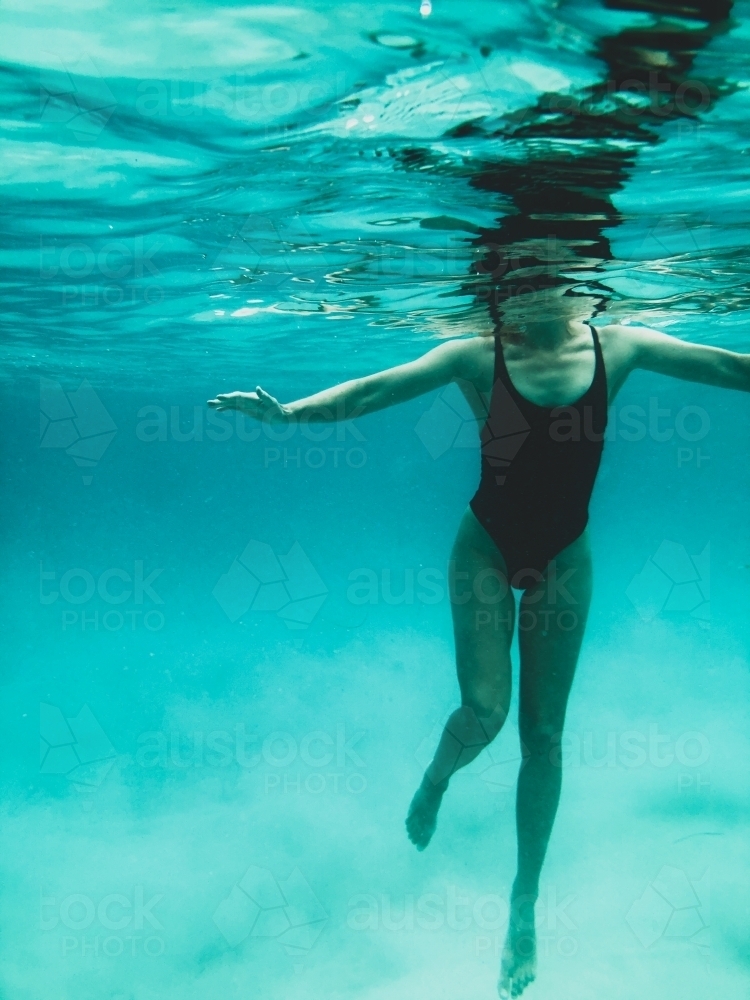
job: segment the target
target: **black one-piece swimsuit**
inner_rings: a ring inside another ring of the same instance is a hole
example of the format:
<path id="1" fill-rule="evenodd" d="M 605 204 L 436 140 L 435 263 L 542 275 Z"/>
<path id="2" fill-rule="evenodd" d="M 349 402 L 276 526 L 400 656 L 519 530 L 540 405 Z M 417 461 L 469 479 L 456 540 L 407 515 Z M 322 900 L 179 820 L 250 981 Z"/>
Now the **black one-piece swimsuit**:
<path id="1" fill-rule="evenodd" d="M 581 535 L 587 525 L 589 501 L 601 459 L 608 411 L 607 379 L 599 338 L 591 325 L 595 355 L 595 373 L 589 389 L 573 404 L 549 408 L 532 403 L 517 391 L 508 374 L 500 338 L 495 336 L 494 380 L 488 417 L 481 433 L 482 451 L 480 484 L 469 505 L 504 557 L 510 585 L 522 590 L 540 579 L 550 560 Z"/>

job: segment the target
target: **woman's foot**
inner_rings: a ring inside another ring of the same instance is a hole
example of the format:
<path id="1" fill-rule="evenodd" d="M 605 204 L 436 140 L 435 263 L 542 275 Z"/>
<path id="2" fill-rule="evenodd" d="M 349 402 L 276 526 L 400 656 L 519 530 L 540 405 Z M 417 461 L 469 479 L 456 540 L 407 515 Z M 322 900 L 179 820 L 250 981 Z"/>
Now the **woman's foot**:
<path id="1" fill-rule="evenodd" d="M 420 851 L 424 850 L 429 843 L 436 829 L 437 815 L 444 793 L 448 785 L 448 780 L 435 784 L 425 775 L 420 786 L 411 801 L 406 820 L 407 833 L 409 838 Z"/>
<path id="2" fill-rule="evenodd" d="M 502 999 L 520 996 L 528 985 L 536 978 L 536 939 L 534 919 L 534 898 L 522 896 L 521 900 L 512 901 L 508 929 L 502 957 L 500 975 L 498 983 L 498 994 Z"/>

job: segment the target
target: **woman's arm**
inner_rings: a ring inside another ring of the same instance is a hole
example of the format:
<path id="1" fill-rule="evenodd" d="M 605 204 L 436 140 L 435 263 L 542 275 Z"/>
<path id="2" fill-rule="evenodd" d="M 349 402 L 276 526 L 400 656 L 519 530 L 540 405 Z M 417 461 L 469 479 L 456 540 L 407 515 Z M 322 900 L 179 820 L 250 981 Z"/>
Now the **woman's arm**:
<path id="1" fill-rule="evenodd" d="M 441 344 L 415 360 L 365 377 L 344 382 L 305 398 L 285 404 L 280 403 L 258 386 L 255 392 L 233 392 L 218 395 L 207 404 L 217 410 L 237 409 L 257 419 L 283 420 L 293 418 L 305 422 L 325 422 L 346 420 L 403 402 L 428 392 L 464 375 L 468 340 L 450 340 Z"/>
<path id="2" fill-rule="evenodd" d="M 621 327 L 632 340 L 632 367 L 644 369 L 685 380 L 750 392 L 750 354 L 742 354 L 711 346 L 690 343 L 649 328 Z"/>

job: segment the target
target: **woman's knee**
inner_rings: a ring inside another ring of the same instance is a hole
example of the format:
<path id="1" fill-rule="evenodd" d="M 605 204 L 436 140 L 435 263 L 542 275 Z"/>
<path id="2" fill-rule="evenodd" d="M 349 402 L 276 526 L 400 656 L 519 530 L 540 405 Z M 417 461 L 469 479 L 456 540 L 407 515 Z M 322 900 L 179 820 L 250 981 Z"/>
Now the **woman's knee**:
<path id="1" fill-rule="evenodd" d="M 555 748 L 559 746 L 563 727 L 561 722 L 553 719 L 531 719 L 522 715 L 519 719 L 519 735 L 525 754 L 551 758 L 554 754 Z"/>
<path id="2" fill-rule="evenodd" d="M 506 692 L 499 687 L 488 686 L 471 689 L 462 693 L 462 708 L 476 719 L 477 723 L 489 741 L 495 738 L 500 731 L 507 717 L 508 711 L 508 698 Z"/>

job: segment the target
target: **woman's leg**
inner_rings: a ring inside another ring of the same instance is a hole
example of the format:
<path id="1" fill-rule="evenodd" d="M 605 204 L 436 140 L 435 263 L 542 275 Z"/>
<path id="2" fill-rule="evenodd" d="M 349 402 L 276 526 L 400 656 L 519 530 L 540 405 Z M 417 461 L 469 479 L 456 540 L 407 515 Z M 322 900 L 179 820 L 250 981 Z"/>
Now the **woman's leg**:
<path id="1" fill-rule="evenodd" d="M 508 586 L 505 565 L 497 547 L 468 508 L 461 521 L 451 556 L 449 571 L 449 587 L 454 627 L 456 662 L 462 705 L 454 711 L 445 725 L 436 753 L 411 804 L 406 823 L 409 837 L 421 851 L 426 847 L 435 829 L 437 812 L 451 775 L 475 759 L 500 731 L 507 715 L 511 691 L 510 647 L 515 609 L 512 592 Z"/>
<path id="2" fill-rule="evenodd" d="M 525 592 L 519 605 L 520 688 L 519 731 L 524 757 L 518 780 L 516 810 L 518 845 L 518 866 L 512 893 L 511 917 L 499 988 L 516 997 L 535 976 L 534 906 L 538 894 L 539 878 L 559 801 L 562 775 L 556 746 L 563 728 L 568 698 L 583 637 L 591 596 L 592 577 L 588 533 L 584 533 L 551 562 L 542 581 Z"/>

